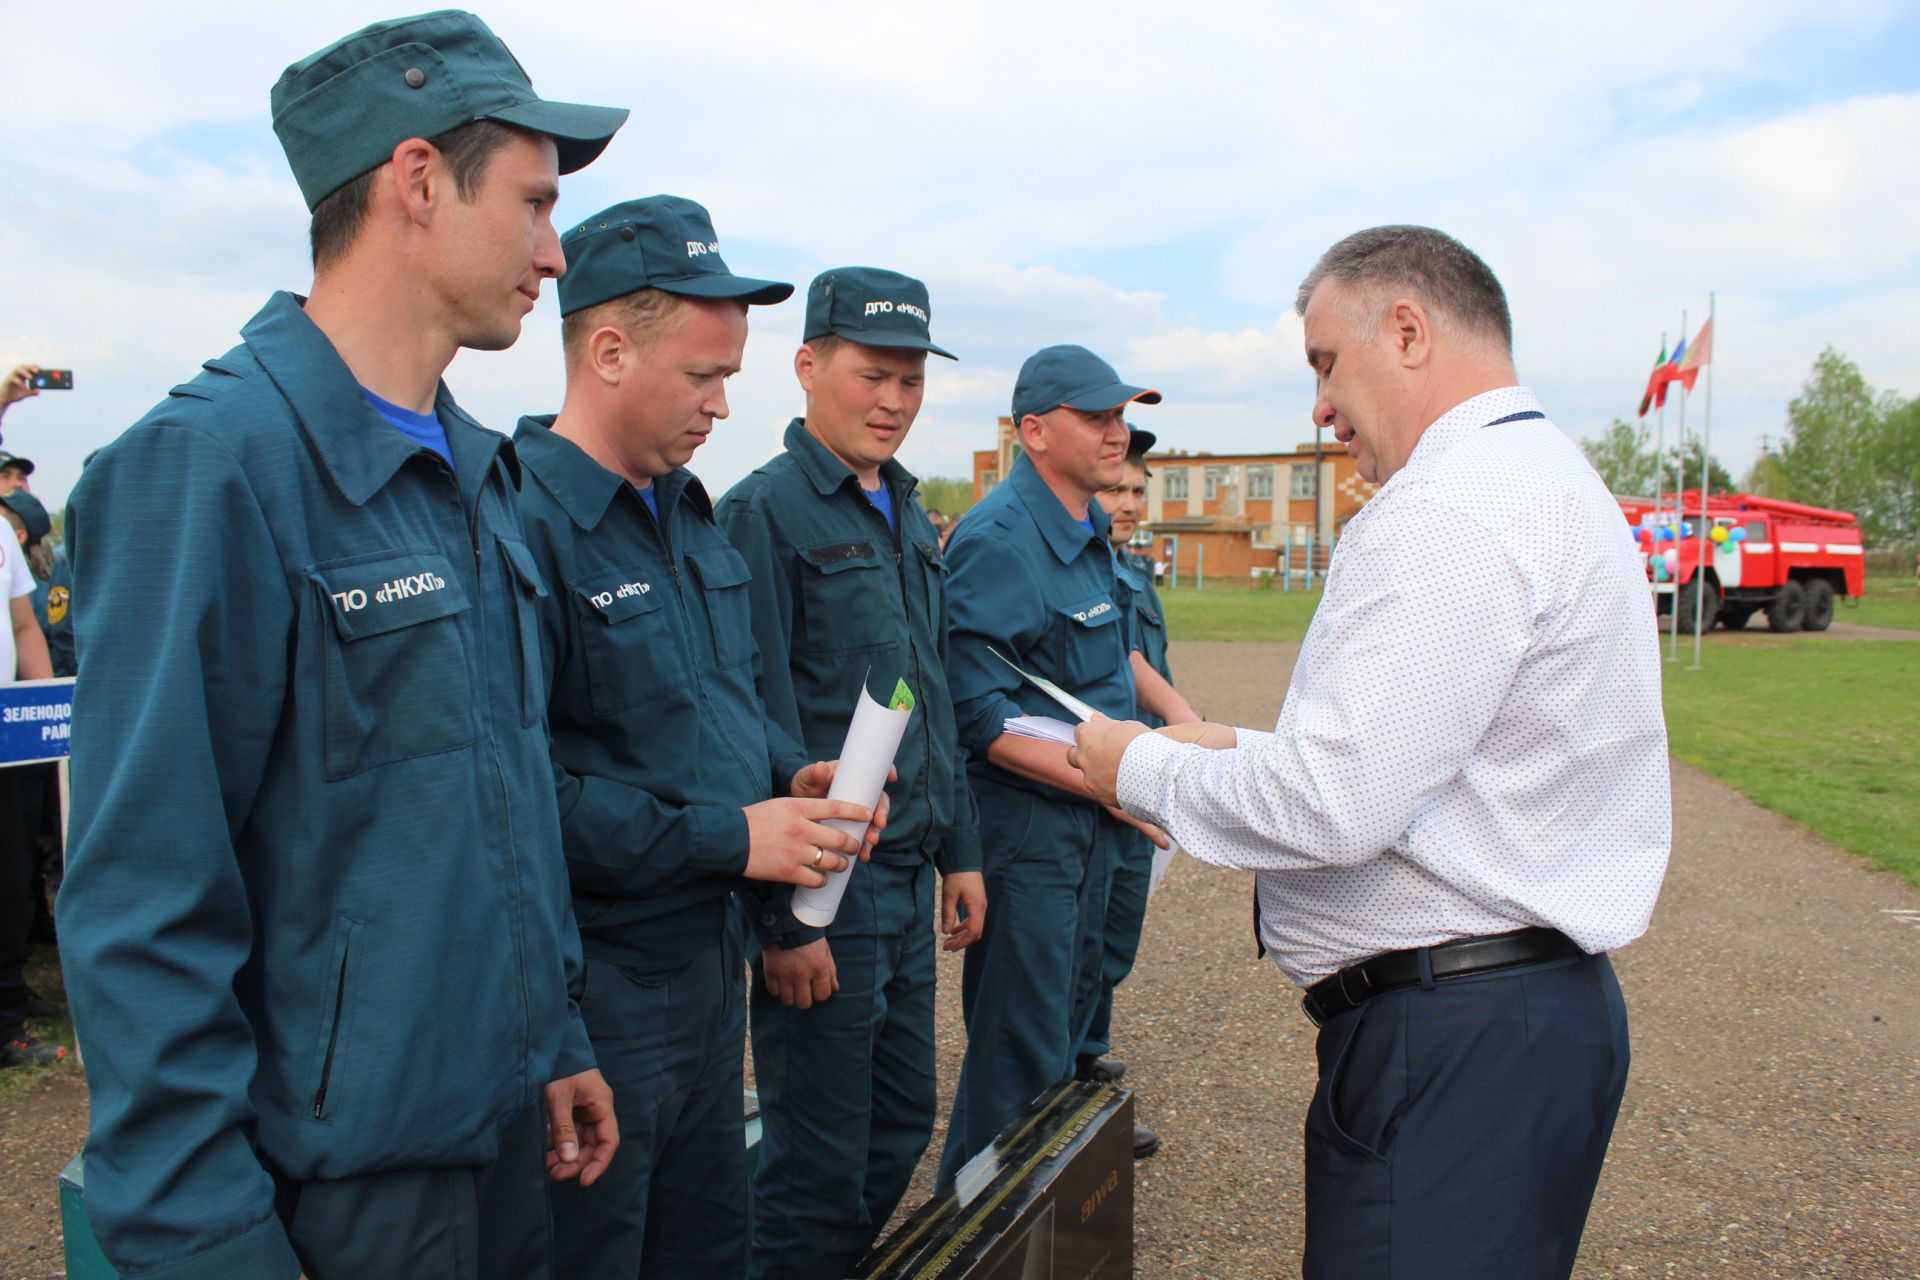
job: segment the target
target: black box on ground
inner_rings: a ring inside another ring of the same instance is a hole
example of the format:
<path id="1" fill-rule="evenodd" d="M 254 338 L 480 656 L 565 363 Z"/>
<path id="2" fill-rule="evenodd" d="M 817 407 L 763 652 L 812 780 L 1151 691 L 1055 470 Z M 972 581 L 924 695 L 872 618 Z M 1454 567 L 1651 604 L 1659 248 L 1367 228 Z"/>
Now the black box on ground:
<path id="1" fill-rule="evenodd" d="M 1073 1081 L 1050 1088 L 959 1172 L 952 1190 L 921 1205 L 894 1234 L 878 1243 L 854 1272 L 858 1280 L 1087 1280 L 1093 1277 L 1130 1277 L 1133 1272 L 1133 1106 L 1130 1092 L 1110 1085 Z"/>

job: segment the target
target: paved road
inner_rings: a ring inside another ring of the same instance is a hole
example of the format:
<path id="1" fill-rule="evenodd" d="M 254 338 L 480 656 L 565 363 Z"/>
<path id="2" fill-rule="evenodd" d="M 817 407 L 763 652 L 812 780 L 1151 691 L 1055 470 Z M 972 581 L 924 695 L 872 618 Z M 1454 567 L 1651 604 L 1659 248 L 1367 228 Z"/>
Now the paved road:
<path id="1" fill-rule="evenodd" d="M 1577 1273 L 1580 1277 L 1909 1278 L 1920 1274 L 1920 892 L 1841 854 L 1694 770 L 1675 765 L 1676 854 L 1650 934 L 1616 957 L 1634 1026 L 1635 1069 Z M 1137 1167 L 1139 1276 L 1247 1278 L 1297 1275 L 1300 1232 L 1300 1122 L 1313 1081 L 1312 1034 L 1283 978 L 1252 954 L 1248 879 L 1182 861 L 1152 905 L 1140 968 L 1117 997 L 1116 1050 L 1128 1059 L 1142 1117 L 1163 1134 L 1163 1154 Z M 0 1102 L 0 1277 L 56 1276 L 53 1175 L 84 1134 L 84 1099 L 73 1079 Z M 1171 655 L 1183 688 L 1212 717 L 1265 726 L 1275 719 L 1296 645 L 1184 643 Z M 958 960 L 941 960 L 942 1108 L 950 1101 L 961 1045 Z"/>

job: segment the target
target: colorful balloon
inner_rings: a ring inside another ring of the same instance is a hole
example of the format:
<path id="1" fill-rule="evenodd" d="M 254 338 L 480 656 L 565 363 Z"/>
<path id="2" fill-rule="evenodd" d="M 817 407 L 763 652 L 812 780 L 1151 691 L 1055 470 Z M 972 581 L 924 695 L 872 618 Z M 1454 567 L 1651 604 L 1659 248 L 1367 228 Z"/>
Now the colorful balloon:
<path id="1" fill-rule="evenodd" d="M 1735 527 L 1730 532 L 1728 536 L 1731 541 L 1738 542 L 1745 541 L 1748 535 L 1745 527 Z"/>
<path id="2" fill-rule="evenodd" d="M 1715 526 L 1709 533 L 1710 540 L 1716 543 L 1725 543 L 1729 537 L 1729 531 L 1723 526 Z"/>

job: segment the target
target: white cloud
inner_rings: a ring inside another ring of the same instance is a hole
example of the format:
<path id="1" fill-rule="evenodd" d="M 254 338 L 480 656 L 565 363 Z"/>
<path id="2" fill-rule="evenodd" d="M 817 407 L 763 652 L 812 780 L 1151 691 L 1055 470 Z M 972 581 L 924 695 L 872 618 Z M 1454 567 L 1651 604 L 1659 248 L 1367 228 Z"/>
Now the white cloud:
<path id="1" fill-rule="evenodd" d="M 1512 293 L 1522 367 L 1569 430 L 1587 435 L 1633 406 L 1660 331 L 1720 290 L 1716 433 L 1737 470 L 1828 342 L 1855 356 L 1875 383 L 1920 393 L 1920 358 L 1905 330 L 1919 295 L 1920 93 L 1845 95 L 1851 75 L 1821 77 L 1818 51 L 1845 71 L 1914 28 L 1893 0 L 1710 0 L 1683 6 L 1649 0 L 1597 7 L 1384 3 L 1360 8 L 1248 3 L 940 6 L 742 3 L 725 11 L 582 0 L 560 21 L 532 6 L 486 14 L 549 96 L 633 105 L 635 117 L 601 162 L 565 183 L 563 218 L 653 190 L 684 190 L 712 207 L 735 269 L 796 279 L 847 261 L 896 266 L 930 282 L 936 336 L 964 359 L 933 362 L 926 411 L 901 456 L 924 474 L 965 474 L 970 449 L 987 446 L 1023 356 L 1052 341 L 1084 342 L 1169 398 L 1140 416 L 1188 448 L 1230 449 L 1311 438 L 1292 289 L 1321 248 L 1354 227 L 1410 219 L 1450 228 L 1489 257 Z M 369 3 L 265 8 L 223 0 L 191 11 L 120 3 L 63 8 L 59 35 L 0 79 L 0 132 L 19 161 L 0 200 L 0 248 L 11 286 L 0 357 L 48 359 L 77 367 L 80 389 L 15 411 L 7 442 L 47 460 L 40 490 L 57 497 L 84 454 L 225 346 L 271 288 L 304 286 L 304 213 L 266 121 L 267 90 L 286 63 L 386 11 Z M 803 303 L 756 311 L 747 369 L 734 381 L 734 414 L 695 461 L 718 490 L 770 453 L 799 402 L 789 366 Z M 559 401 L 558 335 L 546 309 L 511 353 L 462 356 L 450 376 L 463 401 L 496 426 Z M 41 28 L 10 11 L 0 36 L 15 44 Z"/>

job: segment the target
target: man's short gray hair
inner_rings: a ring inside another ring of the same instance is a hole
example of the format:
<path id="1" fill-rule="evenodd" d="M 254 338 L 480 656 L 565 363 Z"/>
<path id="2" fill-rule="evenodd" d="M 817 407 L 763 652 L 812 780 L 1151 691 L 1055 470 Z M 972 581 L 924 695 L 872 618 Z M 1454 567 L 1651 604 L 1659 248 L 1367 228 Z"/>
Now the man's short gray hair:
<path id="1" fill-rule="evenodd" d="M 1364 302 L 1363 337 L 1376 332 L 1386 309 L 1397 296 L 1412 297 L 1467 332 L 1498 341 L 1509 355 L 1512 348 L 1512 321 L 1505 294 L 1493 272 L 1478 255 L 1444 232 L 1421 226 L 1397 225 L 1371 228 L 1347 236 L 1327 250 L 1299 286 L 1295 309 L 1303 318 L 1316 287 L 1330 277 L 1361 292 Z"/>

